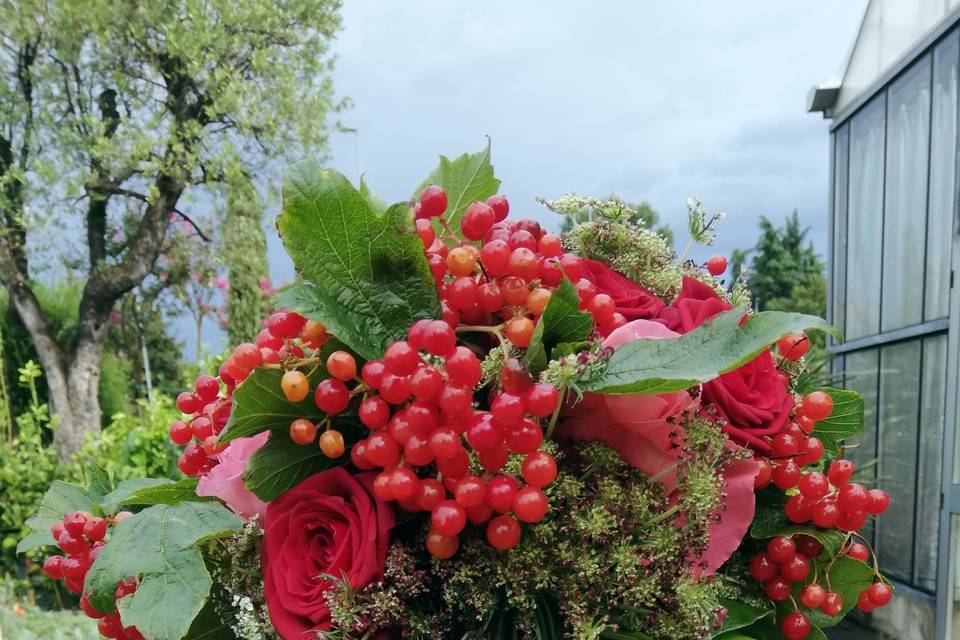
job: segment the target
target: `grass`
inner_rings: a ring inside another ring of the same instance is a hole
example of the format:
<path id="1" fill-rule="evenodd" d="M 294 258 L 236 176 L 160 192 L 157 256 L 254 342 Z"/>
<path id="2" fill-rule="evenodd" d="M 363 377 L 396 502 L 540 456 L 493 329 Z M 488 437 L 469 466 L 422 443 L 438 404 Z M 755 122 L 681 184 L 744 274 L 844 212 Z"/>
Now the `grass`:
<path id="1" fill-rule="evenodd" d="M 12 604 L 0 601 L 0 640 L 34 640 L 38 639 L 51 640 L 96 640 L 100 637 L 96 629 L 96 622 L 76 612 L 50 612 L 24 606 L 18 603 Z"/>

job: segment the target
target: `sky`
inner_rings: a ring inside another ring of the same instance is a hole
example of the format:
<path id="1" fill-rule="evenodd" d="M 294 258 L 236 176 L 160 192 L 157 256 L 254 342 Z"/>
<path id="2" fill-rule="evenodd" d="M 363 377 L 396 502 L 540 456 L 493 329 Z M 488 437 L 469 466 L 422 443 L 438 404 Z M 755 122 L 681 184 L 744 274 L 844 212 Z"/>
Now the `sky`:
<path id="1" fill-rule="evenodd" d="M 438 154 L 453 156 L 480 149 L 491 138 L 493 164 L 514 216 L 535 218 L 555 229 L 560 221 L 534 201 L 537 196 L 553 198 L 569 192 L 597 196 L 616 194 L 630 201 L 648 200 L 672 228 L 680 249 L 686 242 L 686 199 L 700 195 L 707 210 L 726 212 L 715 246 L 698 248 L 691 255 L 699 260 L 754 245 L 760 215 L 779 221 L 797 209 L 818 251 L 826 257 L 828 201 L 828 122 L 804 109 L 809 88 L 840 75 L 867 0 L 776 2 L 729 0 L 723 3 L 682 1 L 512 2 L 493 0 L 478 2 L 346 0 L 343 9 L 343 28 L 333 46 L 338 58 L 333 78 L 336 91 L 354 105 L 335 117 L 358 133 L 333 133 L 327 163 L 356 182 L 360 173 L 376 193 L 388 201 L 405 200 L 437 163 Z M 290 281 L 294 272 L 271 223 L 268 228 L 270 270 L 274 284 Z M 220 333 L 211 325 L 203 337 L 216 352 L 224 346 Z M 192 355 L 189 322 L 177 331 Z M 276 202 L 268 215 L 272 222 L 280 207 Z"/>

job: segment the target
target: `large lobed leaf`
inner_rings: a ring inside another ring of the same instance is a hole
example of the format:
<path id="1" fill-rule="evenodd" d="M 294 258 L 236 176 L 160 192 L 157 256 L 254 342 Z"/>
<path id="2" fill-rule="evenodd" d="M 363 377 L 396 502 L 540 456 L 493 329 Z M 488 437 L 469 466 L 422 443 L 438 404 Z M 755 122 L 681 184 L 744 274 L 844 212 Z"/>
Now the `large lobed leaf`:
<path id="1" fill-rule="evenodd" d="M 585 340 L 591 333 L 593 326 L 592 315 L 579 309 L 580 298 L 575 288 L 565 276 L 559 286 L 554 290 L 546 307 L 536 326 L 523 361 L 535 372 L 543 370 L 547 366 L 548 354 L 553 356 L 552 349 L 562 343 L 573 343 Z"/>
<path id="2" fill-rule="evenodd" d="M 241 527 L 242 523 L 238 517 L 218 503 L 183 502 L 178 504 L 152 506 L 122 521 L 116 528 L 86 577 L 85 588 L 91 604 L 100 611 L 112 611 L 114 604 L 114 590 L 119 581 L 130 576 L 140 576 L 137 592 L 120 600 L 118 606 L 124 626 L 137 626 L 143 635 L 154 640 L 179 640 L 186 635 L 195 617 L 204 607 L 212 582 L 197 544 L 206 539 L 228 535 Z"/>
<path id="3" fill-rule="evenodd" d="M 26 524 L 31 528 L 32 532 L 22 539 L 17 546 L 17 552 L 21 553 L 43 545 L 53 545 L 54 541 L 50 529 L 55 523 L 63 519 L 64 515 L 76 511 L 97 512 L 102 496 L 98 491 L 101 487 L 98 483 L 91 487 L 85 488 L 59 481 L 54 481 L 46 492 L 36 513 L 27 520 Z"/>
<path id="4" fill-rule="evenodd" d="M 660 393 L 678 391 L 711 380 L 748 362 L 784 334 L 813 329 L 831 329 L 825 320 L 811 315 L 772 311 L 761 312 L 750 316 L 742 326 L 738 326 L 745 313 L 745 308 L 739 308 L 721 314 L 692 331 L 677 338 L 666 340 L 636 340 L 625 344 L 615 350 L 608 363 L 605 373 L 591 380 L 585 390 L 610 394 Z"/>
<path id="5" fill-rule="evenodd" d="M 482 201 L 498 192 L 501 183 L 494 175 L 493 167 L 490 163 L 490 148 L 489 144 L 482 151 L 470 154 L 466 153 L 452 160 L 441 154 L 439 165 L 416 190 L 413 199 L 419 199 L 419 195 L 425 187 L 436 184 L 442 187 L 447 195 L 448 205 L 445 217 L 451 227 L 456 233 L 460 233 L 460 220 L 471 203 L 478 201 Z"/>
<path id="6" fill-rule="evenodd" d="M 418 319 L 440 317 L 440 308 L 435 285 L 420 239 L 413 231 L 410 206 L 396 203 L 380 215 L 372 208 L 370 198 L 353 187 L 345 177 L 312 161 L 302 161 L 288 169 L 284 185 L 284 207 L 277 224 L 283 242 L 302 278 L 314 286 L 298 285 L 278 295 L 277 303 L 324 323 L 330 332 L 366 359 L 379 358 L 390 342 L 403 337 L 411 323 Z"/>

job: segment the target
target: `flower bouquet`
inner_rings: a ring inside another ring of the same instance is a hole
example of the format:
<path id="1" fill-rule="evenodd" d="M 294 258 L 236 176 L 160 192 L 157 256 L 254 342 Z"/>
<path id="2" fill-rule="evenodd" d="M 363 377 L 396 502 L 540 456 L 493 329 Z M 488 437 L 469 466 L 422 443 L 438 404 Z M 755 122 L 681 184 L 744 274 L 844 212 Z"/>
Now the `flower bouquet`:
<path id="1" fill-rule="evenodd" d="M 214 376 L 203 375 L 176 400 L 185 417 L 170 426 L 170 438 L 183 448 L 180 481 L 115 480 L 92 468 L 85 487 L 54 483 L 19 548 L 60 547 L 42 563 L 47 576 L 63 580 L 105 637 L 155 640 L 357 638 L 818 639 L 855 606 L 866 612 L 888 603 L 892 593 L 859 529 L 888 506 L 887 493 L 855 481 L 853 463 L 843 459 L 844 442 L 862 428 L 863 401 L 853 392 L 819 387 L 804 363 L 808 330 L 830 330 L 822 319 L 794 313 L 752 312 L 746 285 L 721 286 L 722 256 L 701 266 L 677 257 L 662 237 L 644 227 L 624 203 L 568 197 L 544 204 L 556 213 L 590 218 L 560 237 L 530 219 L 511 220 L 486 150 L 442 161 L 408 201 L 389 206 L 337 173 L 306 161 L 288 170 L 277 229 L 297 269 L 298 279 L 277 293 L 276 308 L 253 343 L 238 345 Z M 709 243 L 719 217 L 690 202 L 690 239 Z"/>

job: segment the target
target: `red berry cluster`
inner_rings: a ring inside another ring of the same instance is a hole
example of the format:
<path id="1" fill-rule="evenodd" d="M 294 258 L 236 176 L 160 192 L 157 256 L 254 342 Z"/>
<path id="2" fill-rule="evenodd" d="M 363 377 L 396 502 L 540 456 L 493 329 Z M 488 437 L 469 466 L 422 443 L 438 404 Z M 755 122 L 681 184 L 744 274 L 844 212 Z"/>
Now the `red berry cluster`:
<path id="1" fill-rule="evenodd" d="M 83 590 L 86 574 L 100 553 L 109 528 L 132 514 L 128 512 L 121 512 L 112 518 L 100 518 L 84 512 L 72 512 L 51 526 L 51 533 L 57 545 L 67 556 L 55 555 L 47 557 L 43 564 L 43 572 L 52 579 L 64 581 L 66 588 L 74 593 L 82 593 L 80 600 L 81 609 L 89 617 L 98 620 L 98 631 L 103 637 L 121 640 L 144 640 L 142 635 L 134 626 L 124 627 L 116 610 L 109 614 L 98 611 L 90 605 L 87 595 Z M 117 600 L 134 592 L 138 583 L 134 576 L 117 583 L 115 594 Z"/>
<path id="2" fill-rule="evenodd" d="M 770 458 L 758 457 L 757 461 L 761 464 L 761 469 L 756 478 L 756 488 L 762 488 L 772 483 L 783 491 L 797 486 L 800 481 L 803 467 L 818 462 L 825 451 L 822 442 L 816 437 L 812 435 L 816 422 L 826 419 L 831 415 L 833 407 L 832 399 L 826 392 L 815 391 L 803 397 L 795 410 L 793 418 L 776 434 L 769 441 Z"/>
<path id="3" fill-rule="evenodd" d="M 276 364 L 304 357 L 304 348 L 319 349 L 329 336 L 321 323 L 307 320 L 298 314 L 280 310 L 268 317 L 265 323 L 266 327 L 256 338 L 256 344 L 244 343 L 237 346 L 219 369 L 219 379 L 208 375 L 201 375 L 196 379 L 193 390 L 180 393 L 176 400 L 176 406 L 186 417 L 171 424 L 168 437 L 176 444 L 186 446 L 178 462 L 179 469 L 186 475 L 202 475 L 218 463 L 216 456 L 222 448 L 218 443 L 219 435 L 228 422 L 232 408 L 232 394 L 235 386 L 247 378 L 254 369 L 264 364 Z"/>
<path id="4" fill-rule="evenodd" d="M 848 532 L 858 530 L 864 526 L 868 514 L 876 516 L 886 510 L 890 503 L 889 495 L 882 489 L 868 489 L 861 484 L 848 482 L 856 466 L 849 460 L 837 459 L 831 464 L 826 475 L 817 471 L 811 471 L 800 476 L 798 483 L 799 492 L 789 498 L 785 509 L 788 519 L 797 524 L 813 521 L 820 528 L 835 528 Z"/>
<path id="5" fill-rule="evenodd" d="M 508 221 L 509 202 L 500 194 L 470 205 L 461 219 L 461 232 L 469 242 L 461 242 L 453 236 L 443 216 L 447 206 L 447 198 L 440 186 L 426 187 L 415 207 L 417 232 L 422 241 L 440 292 L 444 320 L 451 326 L 496 324 L 497 318 L 504 323 L 503 333 L 510 342 L 521 349 L 528 346 L 535 327 L 535 319 L 540 316 L 549 301 L 552 289 L 559 285 L 565 275 L 575 285 L 581 301 L 580 307 L 591 313 L 601 334 L 606 335 L 627 321 L 616 309 L 613 299 L 605 293 L 598 293 L 595 285 L 587 276 L 581 258 L 563 250 L 560 236 L 543 231 L 537 221 L 530 219 Z M 438 238 L 434 217 L 445 234 Z"/>
<path id="6" fill-rule="evenodd" d="M 765 550 L 754 555 L 749 564 L 749 573 L 756 580 L 763 583 L 766 594 L 773 602 L 782 602 L 791 598 L 792 585 L 805 582 L 811 572 L 811 562 L 823 552 L 823 546 L 811 536 L 798 535 L 794 538 L 776 536 L 769 541 Z M 837 616 L 841 611 L 844 605 L 842 595 L 829 589 L 822 586 L 815 577 L 799 591 L 799 603 L 809 609 L 817 609 L 827 616 Z M 876 575 L 874 583 L 859 595 L 858 607 L 866 612 L 889 603 L 893 590 Z M 792 611 L 781 620 L 781 631 L 788 640 L 802 640 L 808 637 L 811 626 L 807 615 L 799 611 Z M 859 543 L 850 543 L 843 551 L 846 555 L 866 561 L 869 553 L 866 547 Z"/>

